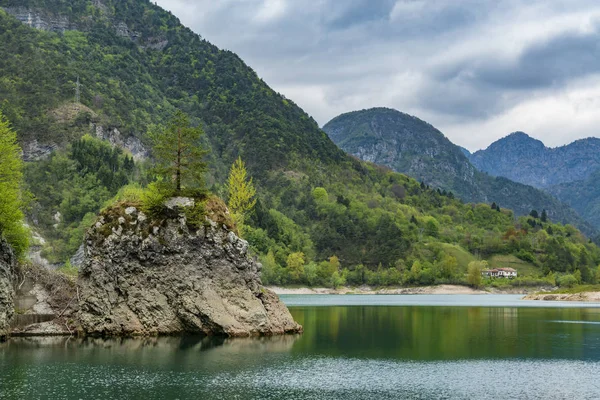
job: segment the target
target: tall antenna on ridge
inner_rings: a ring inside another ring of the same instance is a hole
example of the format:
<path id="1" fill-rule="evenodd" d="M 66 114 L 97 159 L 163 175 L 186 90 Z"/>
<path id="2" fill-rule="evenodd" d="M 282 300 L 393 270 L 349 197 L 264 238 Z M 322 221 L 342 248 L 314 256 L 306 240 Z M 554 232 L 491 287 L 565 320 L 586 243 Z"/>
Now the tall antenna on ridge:
<path id="1" fill-rule="evenodd" d="M 80 97 L 81 92 L 80 89 L 82 85 L 81 85 L 79 80 L 79 76 L 77 76 L 76 88 L 75 93 L 75 101 L 76 103 L 80 103 Z"/>

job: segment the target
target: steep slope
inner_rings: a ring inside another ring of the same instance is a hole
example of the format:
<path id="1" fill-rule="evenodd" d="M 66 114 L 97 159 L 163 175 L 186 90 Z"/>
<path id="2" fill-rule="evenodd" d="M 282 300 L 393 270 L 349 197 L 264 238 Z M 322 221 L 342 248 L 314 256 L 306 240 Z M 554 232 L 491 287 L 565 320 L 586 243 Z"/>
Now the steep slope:
<path id="1" fill-rule="evenodd" d="M 391 109 L 377 108 L 344 114 L 335 118 L 322 128 L 341 149 L 363 160 L 387 166 L 433 186 L 452 191 L 467 200 L 481 201 L 486 197 L 475 184 L 477 171 L 468 161 L 457 146 L 453 145 L 443 134 L 432 126 L 417 118 Z"/>
<path id="2" fill-rule="evenodd" d="M 131 165 L 131 158 L 119 150 L 111 151 L 97 141 L 102 138 L 113 144 L 145 144 L 148 125 L 165 123 L 177 108 L 190 115 L 193 123 L 203 125 L 206 135 L 203 143 L 210 151 L 208 184 L 211 191 L 223 195 L 225 177 L 233 159 L 242 156 L 257 187 L 258 199 L 254 214 L 249 217 L 245 237 L 264 263 L 263 275 L 273 282 L 302 284 L 320 281 L 333 286 L 345 281 L 355 284 L 464 282 L 465 265 L 458 266 L 456 254 L 469 253 L 488 258 L 496 254 L 520 255 L 536 263 L 536 279 L 550 271 L 586 271 L 600 261 L 600 251 L 573 227 L 524 218 L 516 221 L 511 211 L 483 205 L 464 204 L 447 194 L 423 186 L 407 176 L 352 158 L 339 149 L 307 114 L 288 99 L 274 92 L 233 53 L 218 49 L 181 25 L 175 17 L 146 0 L 72 0 L 0 0 L 9 13 L 0 12 L 0 105 L 18 131 L 21 142 L 46 159 L 37 161 L 31 156 L 27 175 L 28 183 L 38 197 L 29 214 L 30 223 L 59 231 L 70 230 L 61 244 L 73 250 L 81 243 L 82 233 L 93 221 L 100 208 L 99 198 L 111 198 L 115 193 L 114 182 L 144 184 L 152 179 L 142 161 Z M 81 85 L 79 102 L 75 101 L 77 76 Z M 108 172 L 97 167 L 106 161 L 112 163 Z M 532 240 L 544 232 L 549 232 L 546 241 Z M 140 187 L 120 188 L 122 194 Z"/>
<path id="3" fill-rule="evenodd" d="M 305 159 L 339 161 L 344 157 L 306 113 L 271 89 L 233 53 L 219 49 L 181 25 L 176 17 L 147 1 L 131 0 L 122 1 L 100 0 L 93 2 L 78 0 L 67 2 L 56 0 L 0 0 L 0 6 L 13 16 L 0 15 L 2 50 L 0 92 L 4 101 L 1 109 L 18 130 L 25 150 L 34 141 L 50 149 L 58 148 L 82 133 L 57 120 L 51 111 L 74 99 L 77 76 L 81 84 L 81 101 L 97 115 L 82 115 L 78 124 L 91 122 L 109 128 L 117 128 L 124 137 L 137 136 L 142 138 L 150 124 L 163 122 L 177 107 L 204 123 L 217 172 L 222 172 L 238 154 L 242 154 L 255 173 L 284 166 L 289 163 L 292 154 L 300 154 Z M 27 25 L 40 28 L 45 31 L 30 29 Z"/>
<path id="4" fill-rule="evenodd" d="M 592 235 L 595 231 L 568 207 L 540 190 L 502 178 L 495 178 L 478 171 L 468 160 L 465 151 L 451 142 L 438 130 L 429 124 L 415 117 L 391 109 L 376 108 L 341 115 L 326 124 L 323 128 L 334 142 L 347 152 L 361 159 L 389 167 L 435 187 L 454 193 L 465 201 L 495 203 L 514 210 L 519 215 L 527 215 L 533 209 L 541 210 L 546 209 L 551 217 L 557 221 L 573 223 Z"/>
<path id="5" fill-rule="evenodd" d="M 600 169 L 583 180 L 577 181 L 567 182 L 548 187 L 547 190 L 558 198 L 570 205 L 582 215 L 585 219 L 589 221 L 596 227 L 600 227 Z"/>
<path id="6" fill-rule="evenodd" d="M 502 176 L 515 181 L 541 188 L 546 188 L 558 184 L 584 180 L 600 168 L 600 139 L 594 138 L 582 139 L 565 146 L 554 148 L 548 148 L 541 141 L 534 139 L 522 132 L 516 132 L 495 142 L 486 149 L 478 151 L 470 156 L 470 161 L 480 170 L 495 176 Z"/>

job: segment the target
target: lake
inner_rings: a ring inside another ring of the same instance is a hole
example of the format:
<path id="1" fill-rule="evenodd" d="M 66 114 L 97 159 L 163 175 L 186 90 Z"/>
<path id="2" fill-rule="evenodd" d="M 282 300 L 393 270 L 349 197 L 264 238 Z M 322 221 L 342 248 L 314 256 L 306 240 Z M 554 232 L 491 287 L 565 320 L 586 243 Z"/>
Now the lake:
<path id="1" fill-rule="evenodd" d="M 524 302 L 517 296 L 508 295 L 318 296 L 292 296 L 281 296 L 298 322 L 304 325 L 304 335 L 255 339 L 225 339 L 186 337 L 111 340 L 52 338 L 16 338 L 0 345 L 0 399 L 351 399 L 599 399 L 600 392 L 600 307 L 594 304 Z"/>

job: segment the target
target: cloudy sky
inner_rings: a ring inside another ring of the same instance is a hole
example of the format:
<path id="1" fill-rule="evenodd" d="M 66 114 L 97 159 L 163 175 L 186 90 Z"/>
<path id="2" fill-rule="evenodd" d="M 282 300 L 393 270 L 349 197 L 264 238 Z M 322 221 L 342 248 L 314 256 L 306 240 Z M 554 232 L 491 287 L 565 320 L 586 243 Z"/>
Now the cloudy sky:
<path id="1" fill-rule="evenodd" d="M 340 113 L 378 106 L 391 107 L 426 120 L 444 132 L 451 140 L 472 150 L 486 147 L 495 140 L 517 130 L 522 130 L 552 146 L 559 146 L 580 138 L 600 135 L 600 1 L 589 0 L 158 0 L 158 4 L 176 14 L 183 23 L 217 46 L 236 52 L 274 89 L 295 101 L 322 125 Z"/>

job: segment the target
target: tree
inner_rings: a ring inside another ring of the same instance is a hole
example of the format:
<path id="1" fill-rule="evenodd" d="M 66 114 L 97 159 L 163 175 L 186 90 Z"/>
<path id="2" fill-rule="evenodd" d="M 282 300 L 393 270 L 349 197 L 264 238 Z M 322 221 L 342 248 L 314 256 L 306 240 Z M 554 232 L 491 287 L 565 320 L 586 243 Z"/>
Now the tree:
<path id="1" fill-rule="evenodd" d="M 497 208 L 497 206 L 495 202 L 493 202 L 491 206 L 492 211 L 493 210 L 496 210 Z"/>
<path id="2" fill-rule="evenodd" d="M 207 153 L 201 146 L 200 141 L 203 131 L 201 127 L 192 127 L 188 118 L 182 111 L 178 111 L 166 127 L 151 129 L 150 136 L 152 143 L 152 152 L 156 162 L 155 171 L 165 182 L 170 182 L 170 189 L 179 194 L 184 186 L 199 189 L 204 189 L 204 174 L 208 166 L 202 159 Z"/>
<path id="3" fill-rule="evenodd" d="M 447 278 L 452 278 L 456 273 L 458 269 L 458 264 L 457 260 L 454 256 L 446 255 L 442 259 L 440 265 L 440 270 L 442 277 Z"/>
<path id="4" fill-rule="evenodd" d="M 239 156 L 232 166 L 230 172 L 227 186 L 229 195 L 228 204 L 229 209 L 232 214 L 240 232 L 243 231 L 244 222 L 247 214 L 253 209 L 256 204 L 255 196 L 256 192 L 255 188 L 252 182 L 252 178 L 248 179 L 244 162 Z"/>
<path id="5" fill-rule="evenodd" d="M 539 215 L 537 211 L 536 210 L 532 210 L 530 213 L 530 216 L 534 218 L 534 219 L 538 219 L 539 217 Z"/>
<path id="6" fill-rule="evenodd" d="M 8 122 L 0 112 L 0 230 L 0 237 L 4 237 L 19 256 L 28 248 L 28 234 L 26 229 L 23 224 L 23 211 L 22 213 L 23 200 L 21 188 L 23 175 L 22 171 L 23 167 L 23 163 L 21 157 L 21 149 L 17 143 L 17 135 L 11 128 Z"/>
<path id="7" fill-rule="evenodd" d="M 544 209 L 542 212 L 541 217 L 541 221 L 545 223 L 548 219 L 546 210 Z"/>
<path id="8" fill-rule="evenodd" d="M 482 270 L 488 267 L 487 261 L 473 261 L 468 264 L 468 271 L 467 280 L 468 284 L 473 287 L 477 288 L 482 286 Z"/>
<path id="9" fill-rule="evenodd" d="M 302 277 L 303 277 L 304 273 L 304 269 L 305 257 L 304 253 L 298 252 L 296 253 L 291 253 L 288 257 L 286 263 L 289 275 L 294 282 L 299 282 Z"/>

